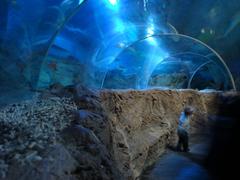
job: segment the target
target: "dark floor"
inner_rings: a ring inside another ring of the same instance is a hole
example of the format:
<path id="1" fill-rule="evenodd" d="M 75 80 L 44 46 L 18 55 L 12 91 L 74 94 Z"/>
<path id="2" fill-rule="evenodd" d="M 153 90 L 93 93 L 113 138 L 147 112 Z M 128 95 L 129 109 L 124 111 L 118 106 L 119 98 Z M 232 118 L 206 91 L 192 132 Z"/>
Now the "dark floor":
<path id="1" fill-rule="evenodd" d="M 142 178 L 144 180 L 206 180 L 210 179 L 210 178 L 207 171 L 202 165 L 203 161 L 207 155 L 208 153 L 208 148 L 209 142 L 207 137 L 194 137 L 191 142 L 190 145 L 190 152 L 186 153 L 182 152 L 178 152 L 171 150 L 168 149 L 166 153 L 161 157 L 160 158 L 153 167 L 147 170 L 143 173 Z"/>

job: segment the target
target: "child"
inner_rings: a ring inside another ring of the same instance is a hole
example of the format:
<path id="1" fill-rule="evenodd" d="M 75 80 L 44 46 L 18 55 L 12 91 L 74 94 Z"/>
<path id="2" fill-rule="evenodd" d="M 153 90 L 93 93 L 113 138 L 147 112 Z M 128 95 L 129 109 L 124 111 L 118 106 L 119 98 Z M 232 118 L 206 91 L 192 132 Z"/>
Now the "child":
<path id="1" fill-rule="evenodd" d="M 191 107 L 185 107 L 183 112 L 181 112 L 181 115 L 179 119 L 178 130 L 177 128 L 178 138 L 179 138 L 178 141 L 177 150 L 182 151 L 182 147 L 184 152 L 188 152 L 190 149 L 189 150 L 188 139 L 188 133 L 190 126 L 189 122 L 190 118 L 190 117 L 193 113 L 193 108 Z"/>

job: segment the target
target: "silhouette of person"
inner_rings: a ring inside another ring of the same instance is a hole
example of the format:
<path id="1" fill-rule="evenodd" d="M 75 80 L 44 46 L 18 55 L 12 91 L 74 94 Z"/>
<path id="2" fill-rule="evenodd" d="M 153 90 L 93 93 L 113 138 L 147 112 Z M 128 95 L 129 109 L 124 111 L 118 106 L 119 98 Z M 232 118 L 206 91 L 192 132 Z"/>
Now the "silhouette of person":
<path id="1" fill-rule="evenodd" d="M 178 136 L 178 140 L 177 149 L 178 151 L 182 151 L 186 152 L 190 151 L 189 146 L 189 135 L 188 130 L 189 132 L 190 125 L 189 120 L 190 122 L 190 117 L 193 113 L 194 112 L 193 108 L 188 106 L 187 108 L 186 106 L 180 116 L 178 126 L 177 132 Z"/>

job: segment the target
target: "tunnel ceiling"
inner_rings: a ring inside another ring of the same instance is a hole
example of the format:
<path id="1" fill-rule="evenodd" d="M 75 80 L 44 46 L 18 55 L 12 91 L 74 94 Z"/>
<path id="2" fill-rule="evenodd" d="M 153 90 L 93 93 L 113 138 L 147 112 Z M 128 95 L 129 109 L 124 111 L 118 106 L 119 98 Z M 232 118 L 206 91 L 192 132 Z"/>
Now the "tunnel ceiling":
<path id="1" fill-rule="evenodd" d="M 0 71 L 2 86 L 17 87 L 44 88 L 55 83 L 66 85 L 77 83 L 93 88 L 127 89 L 125 88 L 144 89 L 157 87 L 179 89 L 185 88 L 226 90 L 235 89 L 234 80 L 239 83 L 239 62 L 240 52 L 239 48 L 240 34 L 240 5 L 239 0 L 228 1 L 224 0 L 183 1 L 174 0 L 170 1 L 166 0 L 59 0 L 52 1 L 36 0 L 30 1 L 21 0 L 9 1 L 0 1 L 0 12 L 1 32 L 0 37 L 1 53 Z M 6 80 L 7 76 L 11 81 Z"/>

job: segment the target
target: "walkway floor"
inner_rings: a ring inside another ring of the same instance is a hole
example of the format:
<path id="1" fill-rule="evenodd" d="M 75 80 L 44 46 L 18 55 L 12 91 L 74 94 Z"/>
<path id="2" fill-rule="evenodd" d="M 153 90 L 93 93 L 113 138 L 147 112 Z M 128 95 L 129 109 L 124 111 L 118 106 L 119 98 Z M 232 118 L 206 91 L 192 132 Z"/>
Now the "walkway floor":
<path id="1" fill-rule="evenodd" d="M 190 144 L 190 152 L 186 153 L 169 150 L 159 159 L 153 167 L 144 172 L 141 179 L 144 180 L 209 180 L 210 178 L 206 169 L 201 165 L 208 152 L 208 140 L 205 138 L 198 138 L 196 141 L 196 137 Z"/>

